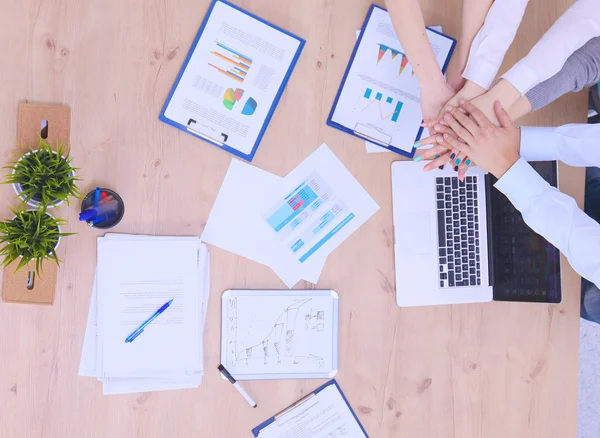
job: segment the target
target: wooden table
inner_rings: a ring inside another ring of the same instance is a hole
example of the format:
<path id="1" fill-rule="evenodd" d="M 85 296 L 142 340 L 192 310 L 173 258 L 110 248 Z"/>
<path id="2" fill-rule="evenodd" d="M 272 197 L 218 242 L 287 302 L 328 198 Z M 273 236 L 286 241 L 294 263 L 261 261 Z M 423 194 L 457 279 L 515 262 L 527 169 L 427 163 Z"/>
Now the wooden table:
<path id="1" fill-rule="evenodd" d="M 393 154 L 366 155 L 362 141 L 326 126 L 325 122 L 360 27 L 369 8 L 369 0 L 239 0 L 235 3 L 306 39 L 307 44 L 252 164 L 283 176 L 325 141 L 381 206 L 381 210 L 329 257 L 318 287 L 335 289 L 340 295 L 340 371 L 337 378 L 371 437 L 511 437 L 575 437 L 580 278 L 564 263 L 563 305 L 490 304 L 401 309 L 395 305 L 390 163 L 399 157 Z M 127 201 L 127 213 L 117 232 L 200 235 L 232 156 L 158 121 L 159 113 L 208 6 L 210 0 L 0 0 L 0 24 L 2 96 L 0 103 L 0 145 L 3 162 L 9 159 L 14 148 L 17 101 L 62 102 L 72 106 L 72 152 L 83 179 L 82 191 L 101 185 L 115 188 Z M 52 307 L 0 304 L 0 434 L 3 438 L 168 437 L 232 438 L 251 436 L 250 429 L 322 383 L 317 381 L 248 382 L 244 384 L 260 405 L 254 411 L 218 374 L 220 331 L 220 294 L 227 288 L 279 288 L 283 286 L 270 269 L 212 247 L 212 283 L 205 341 L 206 377 L 200 389 L 103 397 L 100 383 L 77 375 L 95 267 L 96 232 L 76 221 L 77 206 L 60 208 L 75 235 L 61 245 L 65 262 L 59 273 L 56 302 Z M 506 58 L 505 68 L 524 55 L 572 0 L 532 0 L 518 35 Z M 552 125 L 585 121 L 585 95 L 566 96 L 528 119 L 531 124 Z M 423 0 L 426 23 L 443 25 L 445 33 L 458 36 L 460 0 Z M 562 190 L 582 200 L 583 173 L 561 166 Z M 1 186 L 2 204 L 15 204 L 10 186 Z M 2 217 L 11 216 L 6 206 Z"/>

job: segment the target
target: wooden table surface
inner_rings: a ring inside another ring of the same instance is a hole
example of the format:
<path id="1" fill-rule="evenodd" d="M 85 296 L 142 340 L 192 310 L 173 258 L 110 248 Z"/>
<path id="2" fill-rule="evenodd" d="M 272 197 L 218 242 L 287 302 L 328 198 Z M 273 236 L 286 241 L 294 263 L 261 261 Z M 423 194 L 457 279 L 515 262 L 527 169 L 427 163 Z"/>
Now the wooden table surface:
<path id="1" fill-rule="evenodd" d="M 578 342 L 579 338 L 579 277 L 564 263 L 563 272 L 564 303 L 559 306 L 497 303 L 399 309 L 395 302 L 390 163 L 399 158 L 394 154 L 367 155 L 362 141 L 326 126 L 325 121 L 370 2 L 366 0 L 236 0 L 238 5 L 306 39 L 307 44 L 254 160 L 254 165 L 283 176 L 325 141 L 379 204 L 382 209 L 329 257 L 318 287 L 336 290 L 340 296 L 340 370 L 337 379 L 371 437 L 574 438 L 576 427 Z M 18 101 L 66 103 L 72 107 L 72 151 L 86 191 L 100 185 L 115 188 L 127 202 L 127 212 L 116 232 L 173 235 L 200 235 L 232 156 L 158 121 L 158 115 L 208 7 L 210 0 L 0 0 L 0 77 L 3 84 L 0 105 L 0 151 L 3 162 L 13 157 Z M 0 303 L 0 437 L 8 438 L 250 437 L 250 429 L 319 385 L 322 381 L 257 381 L 244 384 L 260 405 L 254 410 L 217 373 L 220 343 L 220 294 L 228 288 L 283 288 L 272 270 L 213 247 L 211 295 L 205 337 L 205 380 L 199 389 L 103 397 L 100 382 L 77 375 L 95 267 L 96 236 L 101 235 L 76 221 L 76 205 L 59 209 L 77 235 L 63 240 L 56 303 L 50 307 Z M 572 0 L 533 0 L 502 70 L 523 56 Z M 527 122 L 541 126 L 585 121 L 586 99 L 582 93 L 569 95 L 531 116 Z M 446 33 L 459 36 L 460 0 L 422 0 L 427 25 L 442 24 Z M 582 200 L 583 172 L 561 166 L 562 190 Z M 1 186 L 2 205 L 16 204 L 10 186 Z M 5 205 L 1 217 L 11 216 Z"/>

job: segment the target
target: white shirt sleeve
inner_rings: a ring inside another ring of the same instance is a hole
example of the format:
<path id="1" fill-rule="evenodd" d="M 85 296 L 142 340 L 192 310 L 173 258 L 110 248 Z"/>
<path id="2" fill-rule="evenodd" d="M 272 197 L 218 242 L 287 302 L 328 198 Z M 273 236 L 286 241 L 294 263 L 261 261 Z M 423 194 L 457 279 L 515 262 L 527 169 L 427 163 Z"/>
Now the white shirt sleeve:
<path id="1" fill-rule="evenodd" d="M 522 214 L 525 222 L 536 232 L 542 236 L 562 252 L 567 258 L 575 271 L 595 284 L 600 286 L 600 225 L 578 208 L 574 199 L 560 192 L 545 181 L 527 162 L 524 158 L 520 158 L 494 186 L 501 191 Z"/>
<path id="2" fill-rule="evenodd" d="M 600 167 L 600 124 L 569 124 L 557 128 L 553 127 L 521 127 L 520 155 L 527 161 L 551 161 L 558 160 L 575 167 Z"/>
<path id="3" fill-rule="evenodd" d="M 560 71 L 568 57 L 592 38 L 600 35 L 600 0 L 578 0 L 562 15 L 531 50 L 528 55 L 517 63 L 506 73 L 501 77 L 507 80 L 524 95 L 532 88 L 541 82 L 553 76 Z"/>
<path id="4" fill-rule="evenodd" d="M 529 0 L 496 0 L 491 6 L 485 19 L 484 24 L 475 37 L 471 45 L 468 61 L 462 76 L 486 89 L 490 88 L 503 61 L 505 54 L 512 42 L 522 19 Z"/>

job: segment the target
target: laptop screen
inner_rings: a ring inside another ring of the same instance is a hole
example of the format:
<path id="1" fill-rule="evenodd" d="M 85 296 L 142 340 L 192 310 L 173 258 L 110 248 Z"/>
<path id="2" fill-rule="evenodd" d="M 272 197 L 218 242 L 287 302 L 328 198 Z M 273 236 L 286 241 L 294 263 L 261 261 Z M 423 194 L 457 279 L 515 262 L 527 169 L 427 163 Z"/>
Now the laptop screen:
<path id="1" fill-rule="evenodd" d="M 490 175 L 490 185 L 488 213 L 491 230 L 490 270 L 495 301 L 510 301 L 560 303 L 561 298 L 560 252 L 552 245 L 526 225 L 521 214 L 500 191 L 491 187 L 497 180 Z M 557 187 L 558 176 L 556 162 L 531 162 L 530 163 L 539 174 L 553 186 Z"/>

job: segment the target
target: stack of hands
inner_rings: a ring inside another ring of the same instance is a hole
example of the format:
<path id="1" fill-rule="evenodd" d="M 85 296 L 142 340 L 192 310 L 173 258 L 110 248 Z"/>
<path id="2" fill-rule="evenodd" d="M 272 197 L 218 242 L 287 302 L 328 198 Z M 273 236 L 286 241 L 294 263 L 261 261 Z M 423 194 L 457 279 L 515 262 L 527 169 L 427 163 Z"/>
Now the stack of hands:
<path id="1" fill-rule="evenodd" d="M 415 160 L 433 160 L 423 168 L 427 171 L 450 164 L 458 174 L 459 178 L 463 180 L 468 168 L 476 163 L 499 179 L 519 159 L 520 129 L 514 125 L 509 114 L 503 107 L 503 100 L 510 105 L 518 99 L 514 94 L 512 85 L 501 83 L 488 92 L 468 101 L 464 98 L 478 92 L 475 84 L 468 82 L 458 94 L 447 103 L 439 114 L 433 119 L 425 115 L 426 122 L 422 125 L 428 127 L 431 135 L 415 144 L 417 148 L 433 145 L 428 149 L 418 149 Z"/>

